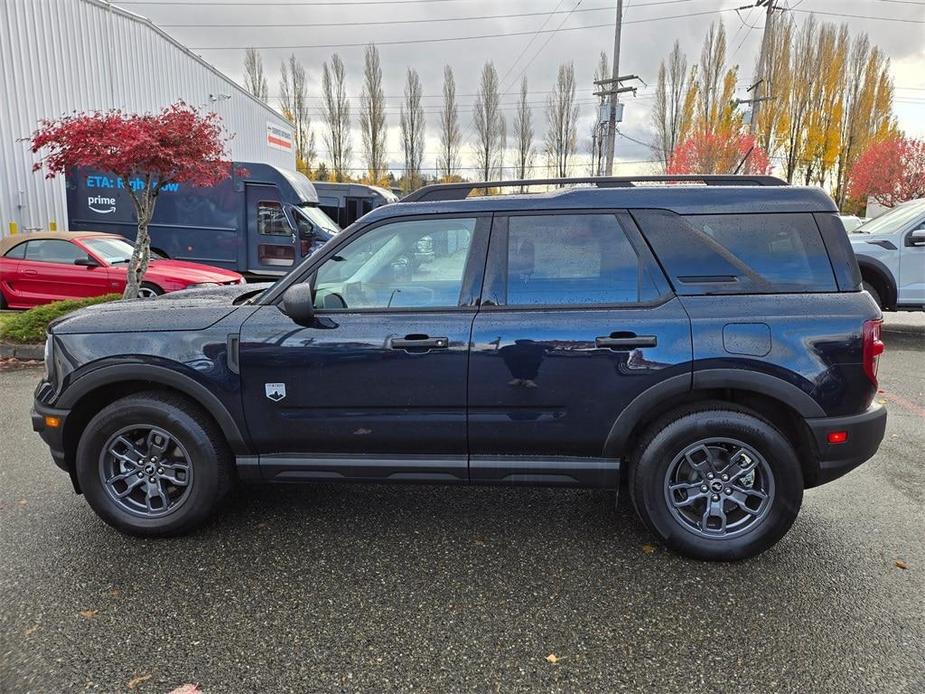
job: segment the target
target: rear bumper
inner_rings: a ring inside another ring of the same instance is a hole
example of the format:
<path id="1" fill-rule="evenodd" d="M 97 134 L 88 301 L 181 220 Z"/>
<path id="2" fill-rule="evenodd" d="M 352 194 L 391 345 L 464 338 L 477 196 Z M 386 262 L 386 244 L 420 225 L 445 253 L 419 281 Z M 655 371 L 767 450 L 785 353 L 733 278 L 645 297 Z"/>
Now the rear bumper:
<path id="1" fill-rule="evenodd" d="M 875 404 L 862 414 L 843 417 L 811 418 L 806 420 L 816 444 L 816 449 L 819 453 L 817 476 L 808 486 L 817 486 L 831 481 L 845 474 L 872 457 L 876 452 L 884 436 L 887 416 L 886 409 L 879 404 Z M 834 444 L 828 442 L 829 432 L 846 432 L 847 437 L 844 443 Z"/>

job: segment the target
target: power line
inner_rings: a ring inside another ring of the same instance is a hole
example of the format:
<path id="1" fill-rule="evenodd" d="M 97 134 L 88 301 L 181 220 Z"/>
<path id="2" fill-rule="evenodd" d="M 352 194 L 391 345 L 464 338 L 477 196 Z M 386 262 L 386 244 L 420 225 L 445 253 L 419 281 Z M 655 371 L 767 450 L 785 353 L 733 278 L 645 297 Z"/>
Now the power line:
<path id="1" fill-rule="evenodd" d="M 541 30 L 537 32 L 528 31 L 499 33 L 449 37 L 384 41 L 375 41 L 377 46 L 394 45 L 405 45 L 448 42 L 531 35 L 535 33 L 555 34 L 560 31 L 576 31 L 611 27 L 611 24 L 594 24 L 574 27 Z M 273 49 L 288 50 L 305 49 L 365 47 L 372 41 L 323 44 L 287 45 L 252 45 L 246 47 L 266 50 Z M 734 11 L 735 8 L 723 8 L 721 9 L 624 21 L 624 24 L 637 24 L 716 14 L 724 12 Z M 234 46 L 206 46 L 190 47 L 194 50 L 242 50 L 242 45 Z"/>
<path id="2" fill-rule="evenodd" d="M 846 13 L 815 10 L 807 10 L 792 8 L 788 11 L 803 13 L 860 19 L 899 22 L 925 24 L 925 20 L 906 18 L 878 16 L 861 15 Z"/>
<path id="3" fill-rule="evenodd" d="M 550 12 L 532 12 L 492 15 L 483 15 L 464 17 L 414 19 L 319 23 L 315 22 L 307 23 L 276 23 L 256 24 L 252 23 L 242 24 L 238 23 L 234 24 L 227 23 L 221 24 L 159 24 L 164 28 L 298 28 L 311 27 L 316 28 L 329 27 L 401 25 L 408 24 L 437 23 L 518 18 L 542 16 L 550 16 L 566 12 L 554 10 Z M 594 7 L 578 10 L 578 12 L 593 12 L 611 10 L 611 7 Z"/>
<path id="4" fill-rule="evenodd" d="M 572 14 L 579 6 L 582 0 L 578 0 L 575 6 L 566 15 L 555 30 L 552 30 L 546 40 L 527 62 L 506 90 L 502 90 L 502 95 L 513 89 L 533 62 L 546 47 L 557 32 L 561 30 Z M 502 79 L 499 83 L 503 86 L 504 80 Z M 537 35 L 542 32 L 537 31 Z M 566 29 L 571 30 L 572 28 Z"/>
<path id="5" fill-rule="evenodd" d="M 119 5 L 173 6 L 198 6 L 202 7 L 245 6 L 255 7 L 274 6 L 287 6 L 291 7 L 302 6 L 337 6 L 343 8 L 356 6 L 375 5 L 393 5 L 450 2 L 467 1 L 465 0 L 366 0 L 348 3 L 337 0 L 305 2 L 306 1 L 286 2 L 271 1 L 256 3 L 252 0 L 225 0 L 218 2 L 202 2 L 198 0 L 118 0 Z"/>

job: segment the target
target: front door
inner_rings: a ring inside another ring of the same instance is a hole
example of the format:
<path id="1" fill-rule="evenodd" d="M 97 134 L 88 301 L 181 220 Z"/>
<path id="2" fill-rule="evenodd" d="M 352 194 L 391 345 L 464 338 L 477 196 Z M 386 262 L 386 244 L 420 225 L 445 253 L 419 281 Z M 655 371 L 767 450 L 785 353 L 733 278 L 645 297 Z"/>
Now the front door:
<path id="1" fill-rule="evenodd" d="M 916 224 L 904 234 L 900 251 L 899 275 L 897 285 L 898 303 L 919 306 L 925 305 L 925 242 L 913 236 L 913 232 L 925 233 L 925 219 Z"/>
<path id="2" fill-rule="evenodd" d="M 110 270 L 103 266 L 93 267 L 76 265 L 75 261 L 89 258 L 87 251 L 65 239 L 34 239 L 27 242 L 23 259 L 19 262 L 16 283 L 18 293 L 25 304 L 36 305 L 58 300 L 83 298 L 103 295 L 111 291 Z"/>
<path id="3" fill-rule="evenodd" d="M 595 475 L 613 474 L 615 467 L 604 448 L 608 435 L 619 414 L 640 393 L 659 382 L 672 377 L 690 378 L 691 347 L 690 322 L 677 297 L 672 299 L 669 288 L 629 217 L 622 214 L 572 212 L 495 216 L 481 310 L 474 321 L 469 386 L 469 414 L 470 472 L 473 480 L 511 481 L 542 478 L 563 483 L 604 483 Z M 571 466 L 576 474 L 561 474 Z"/>
<path id="4" fill-rule="evenodd" d="M 261 475 L 268 479 L 344 478 L 463 481 L 467 479 L 466 385 L 470 334 L 484 263 L 490 216 L 466 216 L 388 221 L 351 235 L 319 258 L 302 279 L 314 287 L 316 314 L 312 326 L 297 325 L 275 305 L 261 306 L 241 327 L 240 366 L 248 430 L 260 456 Z M 440 254 L 432 252 L 433 239 L 447 240 Z"/>
<path id="5" fill-rule="evenodd" d="M 297 263 L 297 240 L 295 231 L 285 211 L 283 202 L 275 185 L 263 184 L 246 184 L 246 207 L 249 256 L 248 269 L 252 272 L 268 275 L 284 275 Z"/>

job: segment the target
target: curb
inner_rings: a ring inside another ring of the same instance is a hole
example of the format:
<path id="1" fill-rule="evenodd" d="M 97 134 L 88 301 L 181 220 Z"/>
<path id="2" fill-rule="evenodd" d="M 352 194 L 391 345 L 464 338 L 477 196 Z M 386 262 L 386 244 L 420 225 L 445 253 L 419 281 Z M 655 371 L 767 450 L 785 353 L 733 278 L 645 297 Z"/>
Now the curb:
<path id="1" fill-rule="evenodd" d="M 34 360 L 43 361 L 44 357 L 44 345 L 28 344 L 17 344 L 0 342 L 0 358 L 10 358 L 24 360 Z"/>

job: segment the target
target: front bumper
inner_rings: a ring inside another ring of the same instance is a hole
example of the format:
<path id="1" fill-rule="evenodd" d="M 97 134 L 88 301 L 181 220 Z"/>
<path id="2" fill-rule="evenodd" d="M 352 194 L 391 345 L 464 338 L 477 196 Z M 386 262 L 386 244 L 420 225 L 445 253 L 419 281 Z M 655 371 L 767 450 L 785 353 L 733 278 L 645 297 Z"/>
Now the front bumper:
<path id="1" fill-rule="evenodd" d="M 34 431 L 38 432 L 43 441 L 49 446 L 52 457 L 57 466 L 73 475 L 73 471 L 66 455 L 63 438 L 65 424 L 70 410 L 57 409 L 48 406 L 36 399 L 31 412 L 32 427 Z M 53 427 L 46 424 L 46 417 L 57 418 L 58 426 Z"/>
<path id="2" fill-rule="evenodd" d="M 809 486 L 817 486 L 831 481 L 845 474 L 872 457 L 876 452 L 884 436 L 887 417 L 886 409 L 881 405 L 875 404 L 862 414 L 842 417 L 811 418 L 806 420 L 815 441 L 816 449 L 819 453 L 816 480 L 809 480 Z M 845 432 L 847 437 L 844 443 L 834 444 L 828 442 L 828 435 L 832 432 Z"/>

